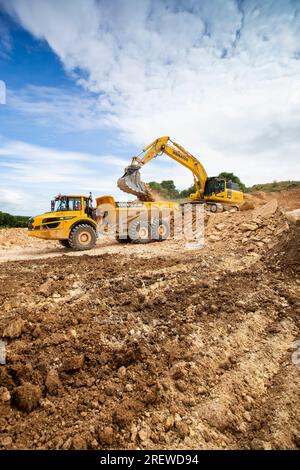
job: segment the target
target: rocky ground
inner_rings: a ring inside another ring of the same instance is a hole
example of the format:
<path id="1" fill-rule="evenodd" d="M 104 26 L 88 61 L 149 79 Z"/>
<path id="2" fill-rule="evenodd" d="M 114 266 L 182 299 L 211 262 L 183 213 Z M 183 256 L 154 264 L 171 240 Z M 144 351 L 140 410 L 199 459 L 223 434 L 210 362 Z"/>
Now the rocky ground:
<path id="1" fill-rule="evenodd" d="M 300 449 L 300 364 L 294 342 L 300 338 L 299 309 L 300 305 L 299 248 L 300 228 L 295 218 L 284 215 L 275 200 L 247 211 L 212 215 L 206 218 L 205 245 L 203 249 L 187 249 L 185 241 L 169 241 L 142 246 L 120 245 L 112 240 L 100 241 L 97 249 L 77 257 L 67 250 L 50 246 L 34 257 L 32 252 L 27 253 L 29 259 L 3 263 L 0 267 L 0 338 L 5 342 L 6 362 L 0 366 L 0 447 L 7 449 L 164 449 Z M 9 250 L 6 246 L 2 251 L 2 260 L 9 259 Z"/>

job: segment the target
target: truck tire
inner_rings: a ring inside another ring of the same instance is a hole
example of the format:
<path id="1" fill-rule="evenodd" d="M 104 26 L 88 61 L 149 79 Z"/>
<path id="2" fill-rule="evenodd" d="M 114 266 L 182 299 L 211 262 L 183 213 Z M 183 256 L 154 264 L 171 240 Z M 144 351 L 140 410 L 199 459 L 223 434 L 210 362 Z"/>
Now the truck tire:
<path id="1" fill-rule="evenodd" d="M 64 247 L 66 248 L 70 248 L 69 240 L 67 239 L 62 239 L 64 240 L 59 240 L 59 244 Z"/>
<path id="2" fill-rule="evenodd" d="M 144 220 L 133 220 L 129 225 L 128 231 L 128 235 L 132 242 L 141 244 L 144 243 L 148 243 L 151 239 L 151 233 L 150 226 L 148 222 Z"/>
<path id="3" fill-rule="evenodd" d="M 168 239 L 170 235 L 170 224 L 166 221 L 162 220 L 154 219 L 151 225 L 151 239 L 160 241 Z"/>
<path id="4" fill-rule="evenodd" d="M 90 250 L 95 246 L 96 242 L 96 232 L 92 226 L 85 224 L 81 224 L 74 227 L 71 232 L 69 237 L 69 241 L 70 247 L 74 250 L 79 251 Z"/>

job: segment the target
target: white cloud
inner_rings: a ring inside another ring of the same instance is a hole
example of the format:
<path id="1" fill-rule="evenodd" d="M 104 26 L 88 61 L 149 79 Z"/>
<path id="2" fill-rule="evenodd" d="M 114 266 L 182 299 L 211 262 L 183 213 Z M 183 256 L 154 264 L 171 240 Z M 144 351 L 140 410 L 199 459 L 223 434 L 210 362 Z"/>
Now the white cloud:
<path id="1" fill-rule="evenodd" d="M 50 199 L 57 193 L 73 193 L 87 194 L 92 190 L 95 196 L 106 194 L 118 195 L 116 184 L 117 179 L 122 172 L 126 162 L 119 158 L 112 155 L 98 155 L 85 153 L 64 151 L 30 144 L 23 142 L 0 139 L 0 169 L 1 177 L 0 200 L 0 209 L 31 214 L 35 212 L 44 212 L 49 206 Z"/>
<path id="2" fill-rule="evenodd" d="M 12 43 L 8 28 L 7 27 L 2 17 L 0 15 L 0 58 L 4 58 L 5 59 L 9 58 L 9 54 L 11 50 L 12 46 Z"/>
<path id="3" fill-rule="evenodd" d="M 97 129 L 106 125 L 106 116 L 102 114 L 97 103 L 97 98 L 86 93 L 79 94 L 74 92 L 53 87 L 37 86 L 29 85 L 18 91 L 8 90 L 7 104 L 11 108 L 19 113 L 30 114 L 35 120 L 40 125 L 53 128 L 57 131 L 62 132 L 73 132 Z"/>
<path id="4" fill-rule="evenodd" d="M 19 211 L 17 210 L 23 211 L 24 206 L 24 202 L 27 201 L 28 203 L 28 195 L 22 191 L 4 187 L 0 188 L 0 211 L 4 211 L 8 210 L 15 211 Z"/>
<path id="5" fill-rule="evenodd" d="M 211 176 L 223 170 L 234 171 L 248 184 L 277 179 L 299 178 L 300 82 L 299 38 L 299 10 L 295 1 L 234 1 L 208 0 L 160 1 L 116 0 L 112 2 L 91 0 L 0 0 L 9 12 L 17 17 L 18 21 L 37 38 L 45 39 L 77 83 L 88 92 L 97 93 L 91 107 L 90 97 L 82 105 L 82 116 L 74 117 L 79 127 L 109 125 L 118 129 L 123 139 L 134 144 L 139 148 L 161 135 L 168 135 L 200 157 Z M 182 185 L 185 179 L 183 172 L 175 170 L 177 184 Z M 45 115 L 38 102 L 31 112 Z M 57 117 L 52 104 L 47 110 L 47 115 Z M 63 109 L 70 109 L 66 100 Z M 26 102 L 24 95 L 19 104 Z M 157 173 L 153 179 L 161 179 Z"/>

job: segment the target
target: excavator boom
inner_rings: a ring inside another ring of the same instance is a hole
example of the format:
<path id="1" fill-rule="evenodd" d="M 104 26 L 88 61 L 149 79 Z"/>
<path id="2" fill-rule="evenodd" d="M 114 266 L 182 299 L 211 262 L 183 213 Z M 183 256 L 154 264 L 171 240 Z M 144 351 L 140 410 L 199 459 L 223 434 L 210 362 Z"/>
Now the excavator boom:
<path id="1" fill-rule="evenodd" d="M 141 181 L 139 169 L 144 165 L 160 154 L 163 153 L 167 155 L 193 172 L 197 193 L 197 197 L 204 191 L 205 183 L 207 179 L 207 175 L 205 170 L 201 163 L 181 146 L 171 140 L 168 136 L 164 136 L 155 140 L 140 152 L 144 154 L 143 158 L 136 156 L 132 158 L 131 164 L 125 169 L 125 173 L 117 182 L 118 187 L 123 191 L 134 195 L 143 201 L 154 201 L 154 197 L 149 186 Z"/>

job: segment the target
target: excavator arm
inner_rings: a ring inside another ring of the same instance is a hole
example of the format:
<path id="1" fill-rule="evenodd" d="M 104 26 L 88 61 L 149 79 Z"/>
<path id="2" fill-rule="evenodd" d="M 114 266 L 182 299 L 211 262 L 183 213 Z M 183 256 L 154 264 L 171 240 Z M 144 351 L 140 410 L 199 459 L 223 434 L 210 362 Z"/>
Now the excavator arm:
<path id="1" fill-rule="evenodd" d="M 125 192 L 136 195 L 140 200 L 149 201 L 154 200 L 149 186 L 141 181 L 139 171 L 141 167 L 148 163 L 157 156 L 162 153 L 168 156 L 187 168 L 193 173 L 194 180 L 196 188 L 196 193 L 192 195 L 192 199 L 199 199 L 203 193 L 207 176 L 206 172 L 202 164 L 197 159 L 178 144 L 172 141 L 168 136 L 164 136 L 157 139 L 147 146 L 143 150 L 138 156 L 133 157 L 130 165 L 125 169 L 125 173 L 118 181 L 118 187 Z M 143 153 L 145 156 L 140 157 Z"/>

